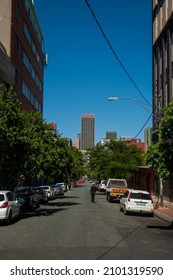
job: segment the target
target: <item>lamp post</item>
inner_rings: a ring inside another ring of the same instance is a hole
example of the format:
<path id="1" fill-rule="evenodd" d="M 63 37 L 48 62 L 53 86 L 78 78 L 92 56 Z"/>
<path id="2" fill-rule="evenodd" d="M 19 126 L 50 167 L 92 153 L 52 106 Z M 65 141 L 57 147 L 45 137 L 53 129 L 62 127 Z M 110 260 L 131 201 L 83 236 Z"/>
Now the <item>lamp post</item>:
<path id="1" fill-rule="evenodd" d="M 147 105 L 149 108 L 149 106 L 152 107 L 151 105 L 144 103 L 141 101 L 135 98 L 129 97 L 109 97 L 108 99 L 109 101 L 120 100 L 128 100 L 133 101 L 137 103 L 141 106 L 147 111 L 158 119 L 160 120 L 160 118 L 158 118 L 158 116 L 153 113 L 148 107 L 147 109 Z"/>
<path id="2" fill-rule="evenodd" d="M 149 106 L 149 104 L 144 103 L 141 101 L 135 98 L 129 97 L 109 97 L 108 99 L 109 101 L 120 100 L 129 100 L 133 101 L 137 103 L 141 106 L 147 111 L 160 121 L 160 117 L 157 116 L 159 115 L 156 115 L 150 110 L 145 106 Z M 162 208 L 163 206 L 163 182 L 161 176 L 159 175 L 160 188 L 159 188 L 160 204 Z M 152 107 L 151 105 L 150 107 Z"/>

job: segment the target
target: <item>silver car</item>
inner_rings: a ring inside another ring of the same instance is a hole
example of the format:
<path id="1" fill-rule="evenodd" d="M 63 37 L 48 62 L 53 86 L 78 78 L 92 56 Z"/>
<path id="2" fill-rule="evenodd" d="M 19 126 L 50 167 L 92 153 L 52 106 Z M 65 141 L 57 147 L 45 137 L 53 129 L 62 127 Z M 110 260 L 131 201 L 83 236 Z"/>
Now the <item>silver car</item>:
<path id="1" fill-rule="evenodd" d="M 11 224 L 11 223 L 13 219 L 18 217 L 19 218 L 21 214 L 21 205 L 17 200 L 14 194 L 10 191 L 0 191 L 0 221 L 3 221 L 7 223 L 7 224 Z"/>

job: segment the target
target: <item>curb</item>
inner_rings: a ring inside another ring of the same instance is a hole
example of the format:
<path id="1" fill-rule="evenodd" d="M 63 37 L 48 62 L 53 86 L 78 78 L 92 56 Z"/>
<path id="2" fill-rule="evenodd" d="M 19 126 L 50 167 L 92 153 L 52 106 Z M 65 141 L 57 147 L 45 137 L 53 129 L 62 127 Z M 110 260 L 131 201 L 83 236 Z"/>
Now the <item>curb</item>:
<path id="1" fill-rule="evenodd" d="M 158 212 L 160 211 L 154 210 L 154 216 L 155 216 L 161 219 L 172 223 L 173 222 L 173 218 L 165 214 Z"/>

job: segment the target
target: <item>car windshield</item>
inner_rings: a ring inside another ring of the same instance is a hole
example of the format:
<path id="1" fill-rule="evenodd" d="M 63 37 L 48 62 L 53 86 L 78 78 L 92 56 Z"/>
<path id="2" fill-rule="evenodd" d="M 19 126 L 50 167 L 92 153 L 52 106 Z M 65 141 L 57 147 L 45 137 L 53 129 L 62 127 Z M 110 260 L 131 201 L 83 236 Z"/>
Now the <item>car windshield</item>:
<path id="1" fill-rule="evenodd" d="M 131 193 L 130 196 L 131 199 L 135 199 L 146 200 L 151 200 L 150 195 L 145 193 L 140 193 L 142 192 L 138 193 Z"/>
<path id="2" fill-rule="evenodd" d="M 2 194 L 0 194 L 0 201 L 4 201 L 4 195 Z"/>
<path id="3" fill-rule="evenodd" d="M 110 183 L 112 188 L 113 187 L 124 188 L 126 187 L 126 185 L 124 181 L 113 181 L 113 179 Z"/>

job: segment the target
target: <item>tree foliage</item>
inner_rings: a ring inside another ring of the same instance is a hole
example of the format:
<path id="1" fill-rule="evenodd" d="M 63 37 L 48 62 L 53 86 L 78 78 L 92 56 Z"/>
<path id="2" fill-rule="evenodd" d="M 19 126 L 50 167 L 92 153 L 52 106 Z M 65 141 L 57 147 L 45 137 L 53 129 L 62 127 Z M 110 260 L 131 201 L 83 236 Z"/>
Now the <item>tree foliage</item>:
<path id="1" fill-rule="evenodd" d="M 81 152 L 74 148 L 68 146 L 67 140 L 58 134 L 55 135 L 51 125 L 46 123 L 39 112 L 34 112 L 30 113 L 21 109 L 20 104 L 17 100 L 15 94 L 12 89 L 8 90 L 2 85 L 0 88 L 0 151 L 1 155 L 0 160 L 0 186 L 13 186 L 22 178 L 29 181 L 33 178 L 41 179 L 41 178 L 46 177 L 49 183 L 53 183 L 59 180 L 75 179 L 80 177 L 84 173 L 83 164 L 83 158 Z"/>
<path id="2" fill-rule="evenodd" d="M 111 141 L 102 145 L 98 145 L 95 147 L 90 148 L 87 152 L 89 156 L 88 171 L 91 177 L 99 180 L 101 179 L 105 179 L 113 177 L 114 178 L 122 178 L 129 179 L 137 168 L 138 166 L 142 164 L 143 159 L 142 150 L 138 148 L 134 145 L 130 145 L 128 146 L 125 142 L 121 141 L 115 141 L 111 140 Z"/>
<path id="3" fill-rule="evenodd" d="M 167 181 L 168 180 L 171 173 L 173 173 L 173 102 L 170 102 L 167 107 L 166 106 L 163 110 L 163 117 L 160 123 L 158 132 L 159 134 L 159 141 L 148 148 L 145 158 L 147 164 L 153 167 L 154 170 L 159 174 L 163 181 Z"/>

